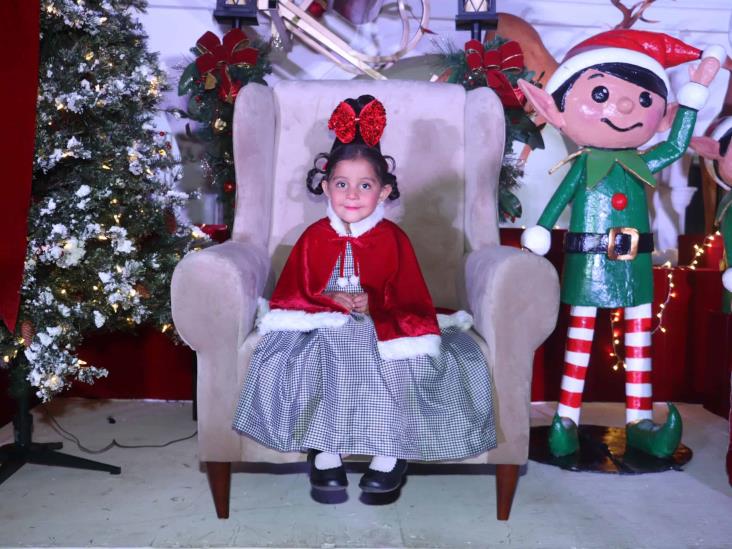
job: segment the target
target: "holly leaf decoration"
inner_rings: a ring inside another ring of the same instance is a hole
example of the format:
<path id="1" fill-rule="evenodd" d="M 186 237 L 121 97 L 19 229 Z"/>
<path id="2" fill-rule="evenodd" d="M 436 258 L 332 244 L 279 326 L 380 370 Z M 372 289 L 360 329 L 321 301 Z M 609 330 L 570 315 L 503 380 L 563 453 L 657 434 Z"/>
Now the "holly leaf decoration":
<path id="1" fill-rule="evenodd" d="M 193 87 L 196 79 L 200 78 L 200 75 L 195 62 L 189 64 L 183 72 L 180 79 L 178 87 L 178 95 L 181 96 L 187 94 Z"/>
<path id="2" fill-rule="evenodd" d="M 544 144 L 540 130 L 523 110 L 515 109 L 506 109 L 506 116 L 509 121 L 508 131 L 512 139 L 526 144 L 532 149 L 544 149 Z"/>
<path id="3" fill-rule="evenodd" d="M 512 192 L 505 188 L 499 188 L 499 211 L 506 219 L 510 218 L 513 222 L 516 218 L 520 218 L 522 214 L 522 208 L 519 199 Z"/>

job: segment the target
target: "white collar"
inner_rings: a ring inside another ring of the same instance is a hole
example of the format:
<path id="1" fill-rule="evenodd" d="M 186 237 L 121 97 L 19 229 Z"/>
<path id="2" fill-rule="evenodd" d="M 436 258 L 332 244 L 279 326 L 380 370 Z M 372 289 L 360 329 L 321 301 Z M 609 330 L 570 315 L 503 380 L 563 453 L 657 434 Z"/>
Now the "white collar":
<path id="1" fill-rule="evenodd" d="M 350 224 L 350 234 L 346 229 L 344 222 L 338 217 L 332 208 L 330 201 L 328 199 L 327 211 L 327 215 L 330 221 L 331 226 L 339 236 L 349 236 L 358 237 L 370 230 L 380 222 L 384 217 L 385 210 L 383 203 L 379 203 L 370 215 L 358 222 Z"/>

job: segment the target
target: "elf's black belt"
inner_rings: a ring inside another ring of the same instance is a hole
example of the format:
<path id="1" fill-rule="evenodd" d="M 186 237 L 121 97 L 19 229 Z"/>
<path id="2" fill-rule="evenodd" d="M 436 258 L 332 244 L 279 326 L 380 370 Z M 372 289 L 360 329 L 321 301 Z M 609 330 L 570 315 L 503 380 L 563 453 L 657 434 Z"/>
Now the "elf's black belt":
<path id="1" fill-rule="evenodd" d="M 610 260 L 633 260 L 638 253 L 650 253 L 654 250 L 653 233 L 640 233 L 635 228 L 617 227 L 609 230 L 607 234 L 599 233 L 576 233 L 568 232 L 565 237 L 565 252 L 572 253 L 599 253 L 606 254 Z"/>

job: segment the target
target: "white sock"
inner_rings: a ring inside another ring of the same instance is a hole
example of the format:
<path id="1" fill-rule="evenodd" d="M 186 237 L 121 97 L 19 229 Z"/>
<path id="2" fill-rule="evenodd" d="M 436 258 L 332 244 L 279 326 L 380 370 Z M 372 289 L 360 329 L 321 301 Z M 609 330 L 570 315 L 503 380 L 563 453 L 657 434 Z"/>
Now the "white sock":
<path id="1" fill-rule="evenodd" d="M 396 464 L 397 458 L 382 456 L 374 456 L 369 466 L 370 469 L 382 472 L 389 472 L 393 470 Z"/>
<path id="2" fill-rule="evenodd" d="M 324 452 L 319 452 L 315 457 L 314 463 L 316 468 L 322 470 L 336 468 L 342 465 L 342 462 L 339 454 L 336 454 Z"/>

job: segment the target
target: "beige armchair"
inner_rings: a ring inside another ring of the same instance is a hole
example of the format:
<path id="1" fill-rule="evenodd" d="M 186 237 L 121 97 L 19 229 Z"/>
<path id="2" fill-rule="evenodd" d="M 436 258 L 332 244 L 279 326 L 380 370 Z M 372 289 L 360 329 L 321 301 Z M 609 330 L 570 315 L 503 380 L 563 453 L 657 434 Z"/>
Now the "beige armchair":
<path id="1" fill-rule="evenodd" d="M 465 462 L 496 464 L 498 520 L 507 520 L 521 465 L 528 460 L 530 388 L 534 351 L 555 328 L 560 291 L 556 271 L 545 258 L 498 244 L 497 185 L 505 139 L 503 107 L 492 90 L 480 89 L 467 93 L 458 85 L 404 81 L 286 81 L 271 88 L 251 83 L 241 90 L 235 104 L 234 147 L 237 176 L 237 208 L 232 240 L 186 256 L 174 271 L 171 290 L 174 322 L 182 338 L 198 353 L 198 378 L 197 382 L 199 459 L 205 464 L 219 518 L 228 518 L 231 462 L 303 462 L 304 455 L 278 453 L 234 432 L 230 424 L 258 334 L 253 330 L 258 296 L 268 296 L 294 242 L 309 224 L 325 215 L 325 199 L 306 192 L 305 177 L 317 153 L 329 150 L 332 143 L 326 122 L 339 100 L 367 93 L 378 97 L 386 107 L 388 119 L 381 150 L 395 158 L 401 198 L 387 205 L 387 217 L 399 223 L 411 238 L 436 306 L 467 309 L 474 315 L 473 337 L 478 341 L 491 368 L 495 393 L 498 447 Z"/>

